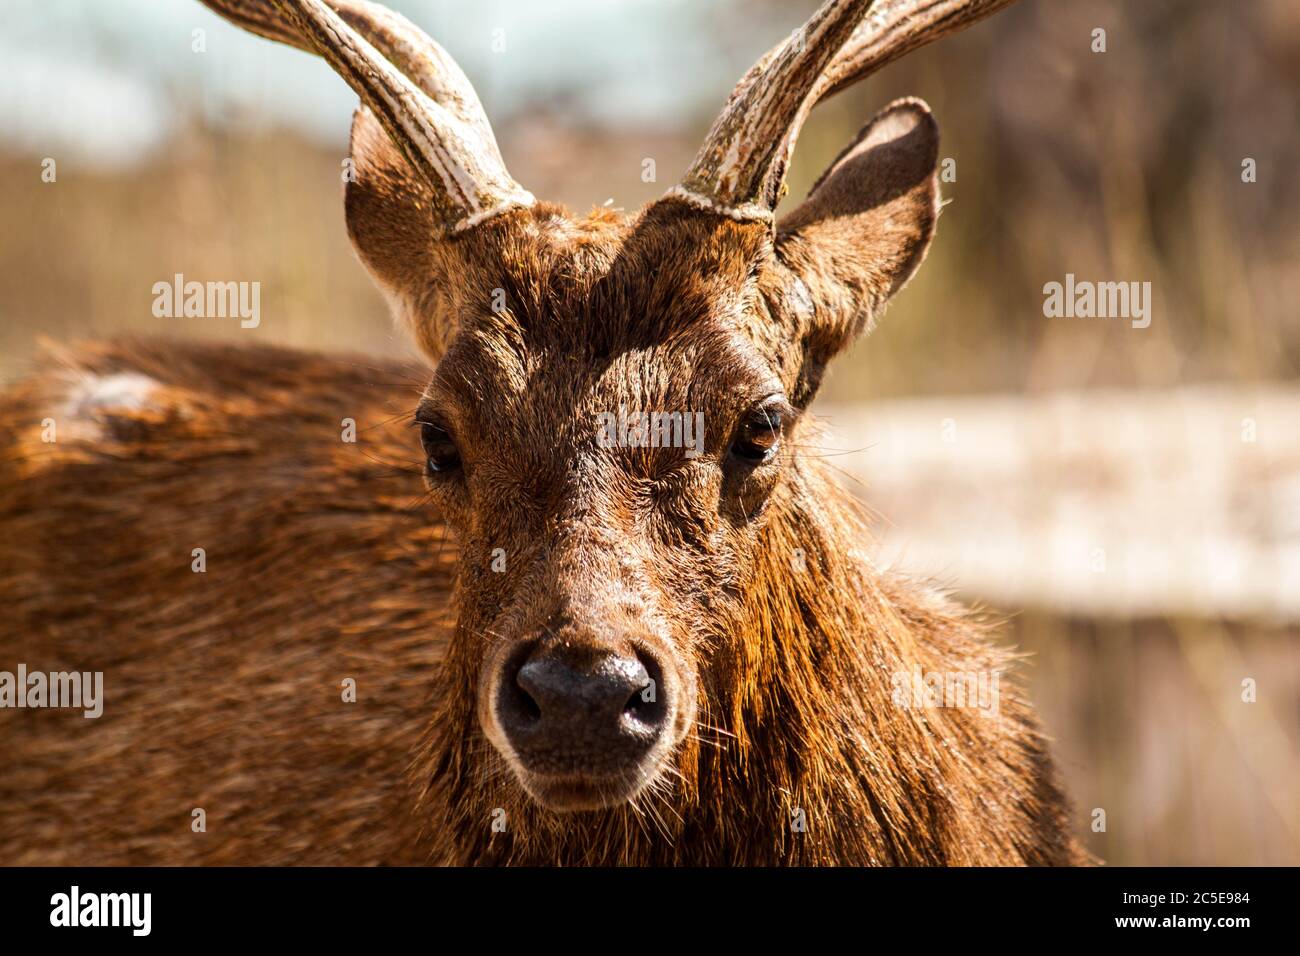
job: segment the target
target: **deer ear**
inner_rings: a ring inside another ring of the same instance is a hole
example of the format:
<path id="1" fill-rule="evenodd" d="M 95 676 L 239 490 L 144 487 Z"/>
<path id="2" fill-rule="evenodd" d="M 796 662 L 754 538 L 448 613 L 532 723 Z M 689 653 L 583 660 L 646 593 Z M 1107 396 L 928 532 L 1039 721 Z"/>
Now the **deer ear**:
<path id="1" fill-rule="evenodd" d="M 893 102 L 873 118 L 815 184 L 808 198 L 778 224 L 776 251 L 779 259 L 804 286 L 795 299 L 803 305 L 804 342 L 814 352 L 813 365 L 820 365 L 873 325 L 888 301 L 910 278 L 921 264 L 933 236 L 940 206 L 937 178 L 938 128 L 927 105 L 916 98 Z"/>
<path id="2" fill-rule="evenodd" d="M 357 254 L 380 291 L 385 295 L 396 318 L 411 331 L 420 346 L 432 357 L 439 351 L 442 343 L 434 342 L 432 324 L 418 319 L 429 307 L 421 300 L 428 290 L 434 265 L 434 242 L 438 232 L 433 213 L 433 198 L 428 188 L 368 108 L 362 105 L 354 114 L 350 144 L 351 166 L 345 175 L 344 204 L 348 232 Z"/>

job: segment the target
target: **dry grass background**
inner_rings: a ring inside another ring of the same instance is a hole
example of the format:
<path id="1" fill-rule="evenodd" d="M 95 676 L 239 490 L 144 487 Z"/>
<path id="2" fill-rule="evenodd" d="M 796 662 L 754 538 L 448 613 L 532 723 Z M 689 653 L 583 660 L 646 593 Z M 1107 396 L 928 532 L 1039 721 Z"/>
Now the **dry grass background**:
<path id="1" fill-rule="evenodd" d="M 1290 0 L 1080 0 L 1068 3 L 1029 0 L 987 24 L 913 56 L 819 110 L 802 139 L 789 186 L 797 199 L 864 120 L 895 95 L 920 94 L 934 107 L 957 173 L 930 260 L 875 333 L 841 360 L 825 396 L 840 403 L 914 396 L 947 396 L 957 414 L 965 394 L 1107 387 L 1156 390 L 1191 384 L 1294 382 L 1300 362 L 1300 177 L 1300 6 Z M 179 134 L 143 166 L 110 174 L 63 161 L 56 185 L 40 182 L 40 156 L 0 149 L 0 379 L 22 373 L 40 335 L 58 340 L 137 333 L 226 338 L 388 354 L 408 354 L 347 244 L 339 198 L 342 153 L 257 123 L 205 126 L 193 104 L 178 100 Z M 1091 808 L 1107 808 L 1108 831 L 1087 837 L 1091 849 L 1112 863 L 1300 863 L 1300 654 L 1296 622 L 1201 618 L 1116 619 L 1013 607 L 1009 638 L 1035 654 L 1034 692 L 1059 747 L 1085 830 Z M 497 129 L 511 172 L 536 193 L 580 210 L 607 200 L 630 210 L 662 193 L 692 155 L 712 115 L 699 114 L 679 132 L 637 133 L 576 124 L 559 108 L 519 118 Z M 1121 323 L 1053 321 L 1042 316 L 1042 285 L 1068 272 L 1083 278 L 1152 281 L 1156 296 L 1154 323 L 1141 332 Z M 152 285 L 180 271 L 189 278 L 261 281 L 262 326 L 243 332 L 231 321 L 152 317 Z M 759 55 L 780 33 L 751 34 L 735 27 L 742 2 L 718 5 L 719 42 Z M 1263 676 L 1259 710 L 1243 714 L 1230 676 L 1244 668 Z M 796 24 L 812 4 L 781 5 L 772 0 L 754 22 Z M 1090 32 L 1099 25 L 1109 32 L 1106 54 L 1089 52 Z M 655 157 L 660 182 L 641 182 L 642 158 Z M 1258 162 L 1258 183 L 1240 181 L 1245 156 Z"/>

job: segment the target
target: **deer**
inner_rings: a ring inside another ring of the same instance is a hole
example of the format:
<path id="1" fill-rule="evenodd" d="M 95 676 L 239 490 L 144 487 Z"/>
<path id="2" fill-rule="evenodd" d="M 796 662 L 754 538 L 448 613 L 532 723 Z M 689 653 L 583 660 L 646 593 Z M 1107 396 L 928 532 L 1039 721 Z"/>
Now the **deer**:
<path id="1" fill-rule="evenodd" d="M 866 513 L 817 451 L 823 426 L 809 410 L 831 360 L 869 330 L 924 260 L 940 214 L 937 122 L 921 99 L 898 99 L 872 117 L 789 214 L 775 216 L 799 129 L 816 104 L 905 54 L 1004 8 L 1011 0 L 828 0 L 742 77 L 680 182 L 631 215 L 601 206 L 582 217 L 535 197 L 510 177 L 474 88 L 447 52 L 408 19 L 367 0 L 202 0 L 243 29 L 320 56 L 358 94 L 344 194 L 347 228 L 359 259 L 428 364 L 271 347 L 141 339 L 53 347 L 34 372 L 8 387 L 0 430 L 0 661 L 104 675 L 103 714 L 0 707 L 0 864 L 688 865 L 1066 865 L 1086 862 L 1043 730 L 993 621 L 931 586 L 872 564 Z M 912 695 L 907 675 L 985 674 L 1001 681 L 994 710 Z M 675 428 L 685 420 L 703 423 L 691 448 Z"/>

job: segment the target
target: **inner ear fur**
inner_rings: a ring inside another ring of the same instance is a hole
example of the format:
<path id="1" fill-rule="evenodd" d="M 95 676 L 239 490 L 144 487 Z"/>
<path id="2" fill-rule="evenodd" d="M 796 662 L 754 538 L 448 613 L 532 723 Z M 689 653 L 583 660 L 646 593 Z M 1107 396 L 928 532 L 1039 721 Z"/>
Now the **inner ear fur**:
<path id="1" fill-rule="evenodd" d="M 351 176 L 345 178 L 344 203 L 349 235 L 363 263 L 381 289 L 390 294 L 404 293 L 412 287 L 418 275 L 427 275 L 435 229 L 430 191 L 386 133 L 369 109 L 362 106 L 354 114 L 350 140 Z"/>
<path id="2" fill-rule="evenodd" d="M 351 243 L 375 284 L 385 296 L 397 320 L 407 328 L 426 355 L 434 361 L 446 344 L 439 324 L 429 319 L 437 304 L 426 301 L 434 284 L 431 280 L 440 261 L 435 248 L 437 231 L 430 191 L 369 109 L 362 105 L 354 114 L 350 140 L 351 176 L 345 177 L 344 198 L 346 223 Z"/>
<path id="3" fill-rule="evenodd" d="M 775 255 L 790 274 L 789 284 L 803 286 L 793 298 L 806 304 L 802 332 L 814 364 L 821 364 L 872 327 L 890 298 L 908 282 L 923 260 L 933 236 L 940 208 L 937 174 L 938 127 L 927 105 L 919 99 L 909 98 L 892 102 L 869 122 L 819 179 L 805 201 L 779 222 Z"/>

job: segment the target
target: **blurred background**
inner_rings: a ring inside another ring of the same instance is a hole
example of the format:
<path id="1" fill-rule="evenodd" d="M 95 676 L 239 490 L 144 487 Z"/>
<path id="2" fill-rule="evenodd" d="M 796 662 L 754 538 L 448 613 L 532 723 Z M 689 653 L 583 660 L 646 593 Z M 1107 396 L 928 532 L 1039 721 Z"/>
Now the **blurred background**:
<path id="1" fill-rule="evenodd" d="M 1087 847 L 1111 864 L 1300 864 L 1300 504 L 1300 5 L 1292 0 L 1026 0 L 990 21 L 915 54 L 818 108 L 799 141 L 787 203 L 796 202 L 868 116 L 899 94 L 924 96 L 940 120 L 948 202 L 929 260 L 876 332 L 838 362 L 820 400 L 828 431 L 823 447 L 878 517 L 877 561 L 942 585 L 1007 617 L 1006 640 L 1031 654 L 1030 687 L 1056 745 Z M 410 356 L 350 249 L 338 196 L 354 95 L 318 60 L 238 32 L 191 0 L 7 0 L 0 52 L 0 382 L 23 373 L 40 342 L 137 333 L 217 338 Z M 810 14 L 814 3 L 771 0 L 388 0 L 442 43 L 464 67 L 485 103 L 512 174 L 535 193 L 580 211 L 601 204 L 632 210 L 675 183 L 739 74 Z M 153 286 L 173 277 L 261 282 L 261 323 L 152 316 Z M 1069 274 L 1081 280 L 1151 282 L 1151 320 L 1045 318 L 1043 286 Z"/>

